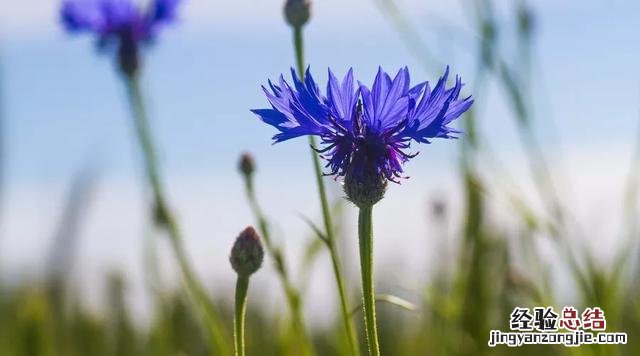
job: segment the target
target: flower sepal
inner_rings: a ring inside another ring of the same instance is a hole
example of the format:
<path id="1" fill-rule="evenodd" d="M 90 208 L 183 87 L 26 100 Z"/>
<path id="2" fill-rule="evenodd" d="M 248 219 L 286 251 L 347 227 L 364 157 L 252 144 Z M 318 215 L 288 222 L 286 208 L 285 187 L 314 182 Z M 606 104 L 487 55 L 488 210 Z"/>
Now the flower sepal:
<path id="1" fill-rule="evenodd" d="M 347 199 L 360 208 L 372 207 L 384 197 L 388 184 L 388 180 L 381 174 L 373 170 L 360 174 L 354 174 L 353 170 L 348 170 L 344 178 L 343 189 L 346 195 Z"/>

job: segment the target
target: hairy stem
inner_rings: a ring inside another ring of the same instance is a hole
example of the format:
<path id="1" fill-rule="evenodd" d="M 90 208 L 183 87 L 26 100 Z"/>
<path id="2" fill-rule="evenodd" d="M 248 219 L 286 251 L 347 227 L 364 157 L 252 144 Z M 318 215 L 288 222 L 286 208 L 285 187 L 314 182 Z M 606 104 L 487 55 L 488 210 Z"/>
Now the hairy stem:
<path id="1" fill-rule="evenodd" d="M 189 293 L 205 319 L 205 324 L 208 330 L 208 339 L 211 353 L 228 354 L 229 349 L 223 334 L 222 324 L 213 305 L 209 299 L 204 288 L 197 278 L 189 263 L 187 255 L 182 242 L 182 236 L 177 223 L 167 204 L 159 173 L 155 147 L 153 143 L 151 132 L 137 76 L 126 76 L 125 81 L 136 133 L 142 151 L 145 171 L 152 191 L 153 203 L 153 211 L 156 224 L 167 233 L 184 280 Z"/>
<path id="2" fill-rule="evenodd" d="M 364 317 L 367 339 L 369 355 L 376 356 L 380 355 L 376 322 L 375 301 L 373 266 L 373 244 L 372 221 L 372 207 L 361 207 L 359 211 L 358 229 L 359 235 L 360 259 L 363 297 Z"/>
<path id="3" fill-rule="evenodd" d="M 244 334 L 245 316 L 246 312 L 247 296 L 249 281 L 249 276 L 238 276 L 237 283 L 236 282 L 235 301 L 235 309 L 234 330 L 235 356 L 245 356 Z"/>

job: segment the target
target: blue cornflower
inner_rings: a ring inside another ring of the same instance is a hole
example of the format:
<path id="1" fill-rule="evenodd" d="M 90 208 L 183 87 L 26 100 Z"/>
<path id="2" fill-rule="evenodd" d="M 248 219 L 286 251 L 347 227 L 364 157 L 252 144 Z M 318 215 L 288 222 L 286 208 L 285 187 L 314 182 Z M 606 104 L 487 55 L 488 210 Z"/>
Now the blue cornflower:
<path id="1" fill-rule="evenodd" d="M 340 82 L 329 68 L 329 78 L 325 96 L 321 93 L 308 68 L 303 81 L 292 71 L 293 87 L 281 75 L 277 84 L 269 81 L 269 88 L 262 87 L 272 108 L 251 110 L 265 122 L 281 131 L 274 136 L 274 142 L 280 142 L 303 135 L 315 135 L 320 137 L 323 147 L 318 150 L 327 161 L 328 174 L 345 178 L 345 189 L 350 199 L 357 203 L 352 195 L 367 194 L 364 204 L 374 203 L 382 197 L 387 181 L 398 182 L 403 176 L 403 164 L 416 155 L 409 152 L 411 142 L 430 143 L 432 138 L 456 138 L 460 131 L 447 126 L 472 106 L 472 97 L 460 98 L 460 91 L 463 85 L 457 76 L 453 87 L 446 89 L 449 67 L 432 89 L 427 81 L 411 87 L 409 73 L 406 67 L 399 70 L 394 79 L 380 68 L 371 87 L 355 83 L 352 68 Z"/>
<path id="2" fill-rule="evenodd" d="M 135 0 L 64 0 L 61 9 L 61 20 L 68 32 L 90 32 L 96 35 L 99 49 L 108 49 L 117 48 L 121 68 L 125 74 L 132 75 L 136 71 L 139 64 L 138 50 L 141 45 L 150 43 L 156 36 L 158 29 L 174 20 L 177 6 L 181 0 L 151 0 L 145 8 L 136 4 Z"/>

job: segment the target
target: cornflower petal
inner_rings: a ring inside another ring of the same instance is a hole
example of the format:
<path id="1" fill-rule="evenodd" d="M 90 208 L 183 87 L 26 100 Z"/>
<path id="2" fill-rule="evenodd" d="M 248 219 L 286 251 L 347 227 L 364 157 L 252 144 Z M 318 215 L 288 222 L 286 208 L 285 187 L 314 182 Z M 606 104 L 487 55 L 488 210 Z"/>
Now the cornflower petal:
<path id="1" fill-rule="evenodd" d="M 281 132 L 272 137 L 276 143 L 304 135 L 322 135 L 331 132 L 332 127 L 329 110 L 326 104 L 326 99 L 322 95 L 308 69 L 304 82 L 300 80 L 292 68 L 291 72 L 293 83 L 292 88 L 281 75 L 277 85 L 269 81 L 269 89 L 263 86 L 263 90 L 273 109 L 264 109 L 252 110 L 252 112 L 260 117 L 262 121 L 277 128 Z"/>

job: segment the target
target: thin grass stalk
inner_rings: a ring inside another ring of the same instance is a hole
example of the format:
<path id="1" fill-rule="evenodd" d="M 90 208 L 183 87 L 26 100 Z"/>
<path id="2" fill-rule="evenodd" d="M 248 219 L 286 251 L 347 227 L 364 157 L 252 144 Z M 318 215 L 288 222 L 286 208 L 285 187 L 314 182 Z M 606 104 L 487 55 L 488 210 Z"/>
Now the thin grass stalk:
<path id="1" fill-rule="evenodd" d="M 219 354 L 224 355 L 229 354 L 229 348 L 222 332 L 223 326 L 213 304 L 209 299 L 205 290 L 197 278 L 190 264 L 182 241 L 182 237 L 177 222 L 169 210 L 160 178 L 155 147 L 152 140 L 151 131 L 137 75 L 124 77 L 133 118 L 137 139 L 142 149 L 145 171 L 152 191 L 154 215 L 157 225 L 169 235 L 170 242 L 189 293 L 194 300 L 204 320 L 208 333 L 208 339 L 210 351 L 214 355 L 214 350 Z"/>
<path id="2" fill-rule="evenodd" d="M 501 59 L 495 41 L 491 41 L 487 49 L 492 60 L 486 62 L 487 69 L 492 70 L 503 85 L 508 98 L 512 103 L 517 129 L 526 154 L 528 165 L 534 180 L 534 184 L 547 208 L 551 214 L 550 218 L 551 228 L 549 233 L 558 243 L 567 257 L 569 267 L 578 279 L 584 280 L 586 276 L 570 243 L 564 236 L 569 236 L 567 212 L 556 189 L 553 177 L 544 153 L 534 133 L 529 104 L 527 106 L 527 88 L 525 84 L 529 79 L 530 68 L 526 65 L 530 62 L 531 30 L 530 26 L 521 26 L 519 30 L 520 57 L 517 61 L 521 66 L 513 70 L 508 67 L 505 61 Z M 483 8 L 478 11 L 478 22 L 481 28 L 497 26 L 492 14 L 491 0 L 482 1 Z M 520 73 L 521 77 L 516 77 L 515 73 Z M 524 6 L 523 2 L 520 6 Z"/>
<path id="3" fill-rule="evenodd" d="M 638 193 L 640 186 L 640 119 L 637 124 L 637 129 L 635 141 L 635 145 L 632 156 L 630 169 L 627 178 L 623 204 L 624 210 L 624 219 L 623 226 L 627 229 L 626 233 L 629 244 L 633 243 L 638 235 L 638 225 L 636 218 L 638 215 Z"/>
<path id="4" fill-rule="evenodd" d="M 371 356 L 379 356 L 380 354 L 376 321 L 375 298 L 373 264 L 373 243 L 372 220 L 372 206 L 361 207 L 359 211 L 358 228 L 362 285 L 364 316 L 368 347 L 368 354 Z"/>
<path id="5" fill-rule="evenodd" d="M 320 160 L 319 156 L 314 149 L 316 146 L 316 141 L 314 136 L 309 136 L 309 142 L 311 149 L 311 154 L 321 207 L 326 239 L 325 241 L 330 253 L 334 275 L 338 291 L 340 302 L 342 318 L 350 349 L 352 356 L 360 355 L 359 345 L 353 324 L 349 314 L 350 310 L 346 295 L 345 284 L 338 252 L 335 239 L 335 235 L 326 192 Z M 300 78 L 304 81 L 304 39 L 301 27 L 294 27 L 294 43 L 297 71 Z"/>
<path id="6" fill-rule="evenodd" d="M 273 243 L 267 221 L 257 200 L 254 189 L 252 177 L 245 175 L 245 182 L 246 192 L 250 206 L 255 217 L 258 221 L 258 229 L 263 239 L 266 250 L 273 260 L 275 265 L 276 271 L 284 290 L 288 306 L 291 314 L 294 331 L 300 343 L 301 351 L 304 355 L 313 355 L 314 353 L 305 326 L 299 292 L 294 286 L 290 278 L 284 256 L 281 250 Z"/>
<path id="7" fill-rule="evenodd" d="M 635 300 L 639 290 L 640 272 L 640 245 L 638 244 L 639 226 L 637 221 L 638 211 L 638 194 L 640 186 L 640 121 L 638 121 L 637 131 L 635 141 L 635 147 L 632 156 L 630 170 L 628 174 L 623 201 L 623 218 L 622 225 L 625 238 L 623 243 L 617 254 L 616 260 L 622 260 L 626 261 L 630 260 L 635 262 L 635 266 L 631 273 L 631 284 L 634 287 L 627 287 L 627 300 Z"/>
<path id="8" fill-rule="evenodd" d="M 419 59 L 419 63 L 426 72 L 430 72 L 436 67 L 441 67 L 442 63 L 435 57 L 420 34 L 418 29 L 413 25 L 406 15 L 394 0 L 372 0 L 379 10 L 395 29 L 400 34 L 400 38 L 408 51 L 414 56 Z"/>
<path id="9" fill-rule="evenodd" d="M 5 166 L 5 149 L 6 151 L 5 142 L 5 115 L 4 108 L 5 110 L 4 95 L 4 88 L 3 84 L 4 74 L 3 72 L 4 68 L 2 58 L 2 49 L 0 46 L 0 213 L 4 212 L 3 211 L 4 200 Z M 3 214 L 0 214 L 0 218 L 1 219 Z M 3 222 L 0 220 L 0 225 Z"/>

